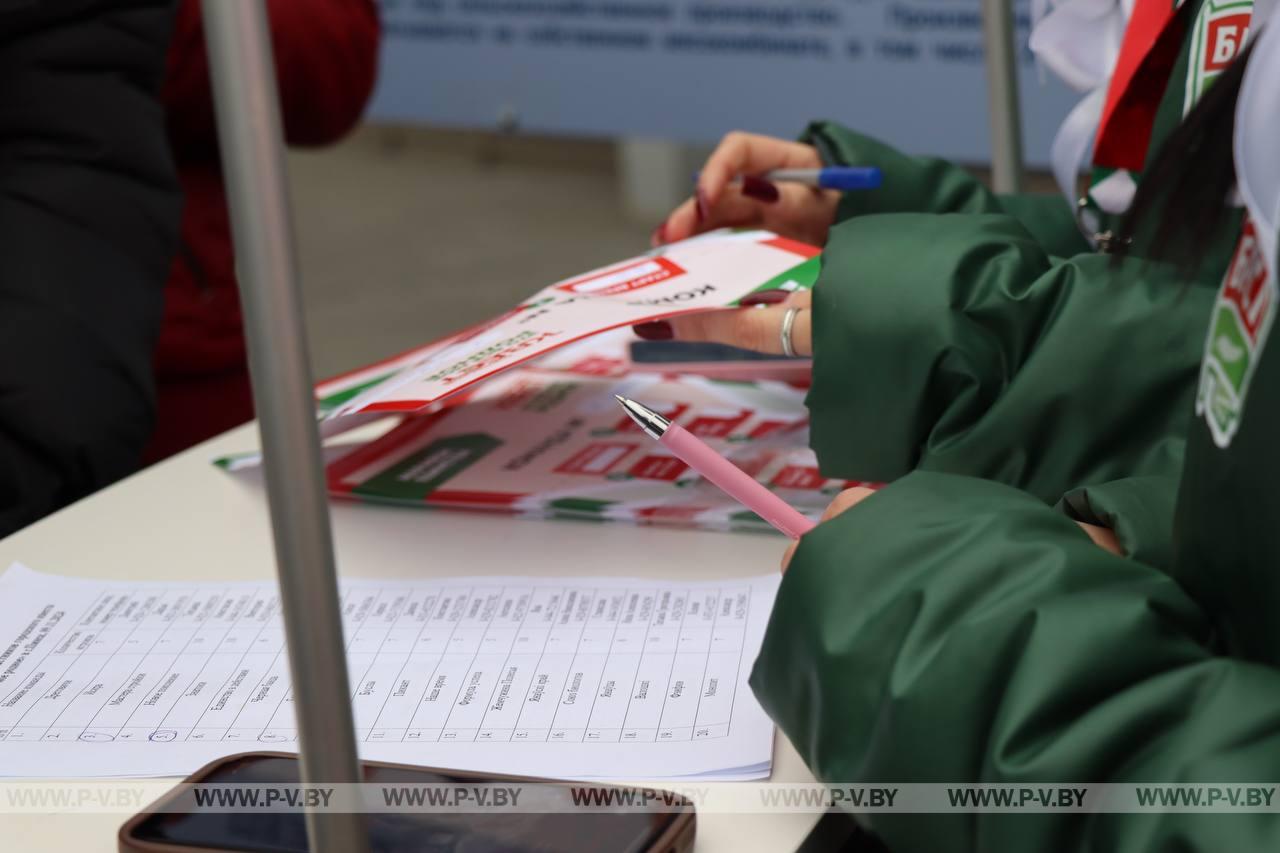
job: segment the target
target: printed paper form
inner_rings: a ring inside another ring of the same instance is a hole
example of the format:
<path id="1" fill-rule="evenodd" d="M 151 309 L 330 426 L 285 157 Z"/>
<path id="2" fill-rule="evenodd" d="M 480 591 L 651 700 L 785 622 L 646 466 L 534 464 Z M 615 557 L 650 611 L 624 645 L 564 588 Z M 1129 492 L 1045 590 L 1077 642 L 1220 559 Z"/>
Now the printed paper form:
<path id="1" fill-rule="evenodd" d="M 341 588 L 353 706 L 362 757 L 482 771 L 561 777 L 655 778 L 682 776 L 761 779 L 770 769 L 773 727 L 746 684 L 776 592 L 777 575 L 711 583 L 605 578 L 456 578 L 415 581 L 346 580 Z M 16 564 L 0 577 L 0 773 L 11 776 L 181 775 L 219 756 L 249 749 L 296 749 L 295 720 L 276 589 L 271 583 L 113 582 L 46 575 Z"/>
<path id="2" fill-rule="evenodd" d="M 794 287 L 811 285 L 817 274 L 819 249 L 761 230 L 737 231 L 719 230 L 653 249 L 648 254 L 547 286 L 509 312 L 456 336 L 445 346 L 420 359 L 411 359 L 396 372 L 330 411 L 330 418 L 373 412 L 418 411 L 509 368 L 596 334 L 683 312 L 726 307 L 757 288 L 787 285 Z"/>

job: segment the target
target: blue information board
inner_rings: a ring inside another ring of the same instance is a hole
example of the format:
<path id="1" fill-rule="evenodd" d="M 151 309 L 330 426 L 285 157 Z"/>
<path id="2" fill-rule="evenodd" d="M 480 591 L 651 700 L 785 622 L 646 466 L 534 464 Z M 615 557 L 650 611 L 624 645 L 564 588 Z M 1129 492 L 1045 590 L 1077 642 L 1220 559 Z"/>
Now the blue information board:
<path id="1" fill-rule="evenodd" d="M 530 132 L 607 136 L 665 137 L 690 142 L 711 142 L 733 128 L 793 137 L 811 118 L 833 118 L 915 153 L 928 153 L 973 163 L 989 160 L 988 121 L 979 0 L 381 0 L 385 34 L 381 75 L 371 112 L 375 119 L 489 129 L 511 122 Z M 1047 165 L 1051 136 L 1078 96 L 1037 68 L 1025 47 L 1020 60 L 1026 155 L 1031 165 Z M 1017 10 L 1018 35 L 1025 46 L 1028 24 L 1024 0 Z"/>

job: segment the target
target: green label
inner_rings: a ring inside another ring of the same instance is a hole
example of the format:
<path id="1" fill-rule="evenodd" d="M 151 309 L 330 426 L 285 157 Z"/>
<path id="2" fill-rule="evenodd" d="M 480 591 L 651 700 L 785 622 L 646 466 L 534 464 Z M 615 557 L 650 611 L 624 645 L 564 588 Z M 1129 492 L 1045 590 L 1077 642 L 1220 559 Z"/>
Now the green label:
<path id="1" fill-rule="evenodd" d="M 482 433 L 477 433 L 440 439 L 389 468 L 377 474 L 354 489 L 353 493 L 360 496 L 405 501 L 421 501 L 448 481 L 502 444 L 496 437 Z"/>
<path id="2" fill-rule="evenodd" d="M 783 272 L 756 288 L 753 292 L 782 289 L 788 290 L 811 289 L 816 282 L 821 270 L 821 254 L 803 262 Z"/>
<path id="3" fill-rule="evenodd" d="M 1275 280 L 1270 274 L 1252 223 L 1247 221 L 1216 300 L 1204 353 L 1196 402 L 1196 414 L 1205 418 L 1216 445 L 1224 448 L 1229 446 L 1241 422 L 1250 381 L 1269 333 L 1275 310 Z"/>
<path id="4" fill-rule="evenodd" d="M 317 401 L 317 408 L 322 413 L 328 413 L 349 401 L 365 391 L 379 384 L 390 377 L 393 373 L 386 373 L 347 389 L 322 398 Z"/>
<path id="5" fill-rule="evenodd" d="M 1207 0 L 1199 10 L 1193 24 L 1183 108 L 1184 115 L 1191 109 L 1213 81 L 1228 67 L 1243 47 L 1248 34 L 1253 6 L 1252 0 L 1226 0 L 1222 2 Z"/>
<path id="6" fill-rule="evenodd" d="M 563 511 L 567 513 L 580 513 L 588 515 L 598 515 L 615 503 L 614 501 L 586 498 L 567 497 L 550 501 L 549 506 L 554 510 Z"/>

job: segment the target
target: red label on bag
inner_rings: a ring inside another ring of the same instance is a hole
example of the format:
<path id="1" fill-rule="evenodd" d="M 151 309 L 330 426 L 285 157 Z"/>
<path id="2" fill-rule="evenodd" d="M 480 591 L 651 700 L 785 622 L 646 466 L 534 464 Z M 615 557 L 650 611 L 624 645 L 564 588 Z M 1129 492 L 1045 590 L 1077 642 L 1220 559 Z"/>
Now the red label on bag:
<path id="1" fill-rule="evenodd" d="M 633 291 L 657 284 L 684 274 L 685 270 L 665 257 L 651 257 L 638 260 L 564 282 L 556 286 L 559 290 L 582 295 L 607 296 Z"/>
<path id="2" fill-rule="evenodd" d="M 1208 23 L 1206 32 L 1207 36 L 1203 64 L 1204 72 L 1213 73 L 1220 72 L 1230 65 L 1245 42 L 1251 18 L 1251 13 L 1247 12 L 1211 19 Z"/>
<path id="3" fill-rule="evenodd" d="M 697 506 L 684 506 L 660 507 L 648 507 L 636 511 L 636 516 L 643 520 L 669 523 L 678 522 L 684 522 L 693 523 L 698 515 L 706 511 L 707 507 Z"/>
<path id="4" fill-rule="evenodd" d="M 796 422 L 773 420 L 764 420 L 757 424 L 748 434 L 749 438 L 758 439 L 763 438 L 774 434 L 794 425 Z"/>
<path id="5" fill-rule="evenodd" d="M 632 444 L 604 442 L 588 445 L 553 470 L 557 473 L 568 474 L 602 475 L 607 473 L 635 448 Z"/>
<path id="6" fill-rule="evenodd" d="M 696 418 L 686 425 L 686 429 L 695 436 L 715 438 L 723 438 L 728 436 L 751 416 L 751 412 L 743 412 L 735 416 L 727 417 L 720 417 L 704 416 Z"/>
<path id="7" fill-rule="evenodd" d="M 825 483 L 827 478 L 823 477 L 816 467 L 798 466 L 787 466 L 778 472 L 769 485 L 784 488 L 809 489 L 818 489 Z"/>
<path id="8" fill-rule="evenodd" d="M 761 242 L 765 245 L 784 250 L 800 256 L 807 259 L 815 257 L 821 254 L 821 248 L 784 237 L 779 236 Z"/>
<path id="9" fill-rule="evenodd" d="M 675 457 L 650 455 L 642 458 L 628 470 L 628 474 L 635 478 L 657 480 L 670 482 L 676 480 L 688 467 L 684 462 Z"/>
<path id="10" fill-rule="evenodd" d="M 1257 341 L 1259 327 L 1265 317 L 1271 293 L 1267 286 L 1267 270 L 1252 221 L 1247 221 L 1224 281 L 1222 299 L 1236 306 L 1242 323 L 1251 342 Z"/>
<path id="11" fill-rule="evenodd" d="M 624 375 L 627 369 L 627 362 L 621 359 L 596 356 L 578 361 L 566 368 L 567 372 L 581 375 L 610 377 Z"/>

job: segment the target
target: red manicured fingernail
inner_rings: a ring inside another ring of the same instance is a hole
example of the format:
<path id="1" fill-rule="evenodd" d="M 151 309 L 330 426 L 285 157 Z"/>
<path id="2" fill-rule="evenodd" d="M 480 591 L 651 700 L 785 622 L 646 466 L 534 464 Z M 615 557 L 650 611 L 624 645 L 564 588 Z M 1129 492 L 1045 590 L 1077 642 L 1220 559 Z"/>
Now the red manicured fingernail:
<path id="1" fill-rule="evenodd" d="M 666 235 L 666 222 L 664 221 L 657 226 L 653 231 L 651 235 L 651 246 L 655 247 L 663 245 L 667 242 Z"/>
<path id="2" fill-rule="evenodd" d="M 771 289 L 751 293 L 741 298 L 738 304 L 742 307 L 750 307 L 760 305 L 768 305 L 777 304 L 785 301 L 791 295 L 790 291 L 778 289 Z"/>
<path id="3" fill-rule="evenodd" d="M 696 195 L 696 204 L 697 219 L 700 224 L 709 219 L 709 202 L 705 192 L 702 188 L 698 188 Z"/>
<path id="4" fill-rule="evenodd" d="M 751 176 L 745 176 L 742 181 L 741 191 L 744 195 L 765 203 L 773 203 L 779 200 L 780 194 L 776 185 L 762 178 Z"/>
<path id="5" fill-rule="evenodd" d="M 664 340 L 669 340 L 674 337 L 673 328 L 669 322 L 661 320 L 637 324 L 632 327 L 633 332 L 640 338 L 653 341 Z"/>

